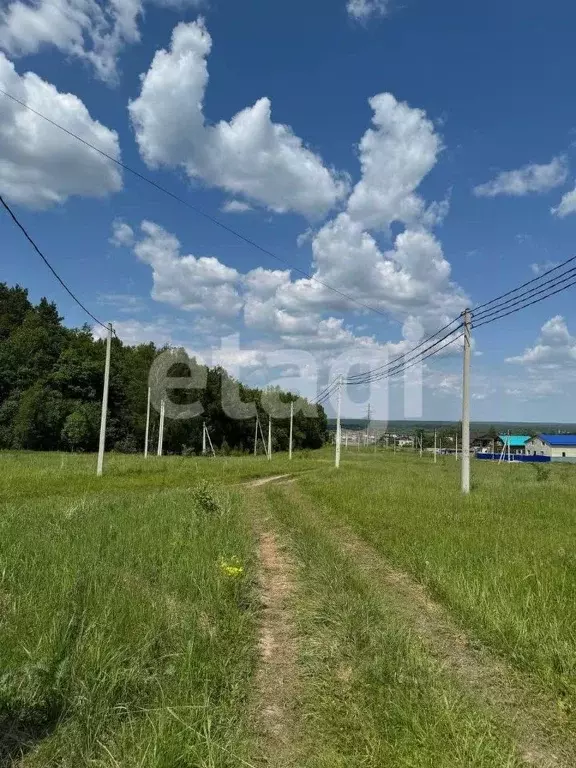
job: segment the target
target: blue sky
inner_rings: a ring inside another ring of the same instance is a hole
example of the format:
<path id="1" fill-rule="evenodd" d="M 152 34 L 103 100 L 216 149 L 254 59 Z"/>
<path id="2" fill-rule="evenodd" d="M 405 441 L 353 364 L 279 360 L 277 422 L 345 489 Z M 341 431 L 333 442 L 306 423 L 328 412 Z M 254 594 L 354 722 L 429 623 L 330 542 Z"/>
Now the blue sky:
<path id="1" fill-rule="evenodd" d="M 360 353 L 368 366 L 409 349 L 420 332 L 429 335 L 468 305 L 487 300 L 572 255 L 576 223 L 576 100 L 565 86 L 575 64 L 576 7 L 568 3 L 492 2 L 349 0 L 281 3 L 208 0 L 204 3 L 127 0 L 98 5 L 92 0 L 41 0 L 34 5 L 0 1 L 0 87 L 144 173 L 307 273 L 380 311 L 368 312 L 282 265 L 109 163 L 0 95 L 0 189 L 66 281 L 99 318 L 113 321 L 124 340 L 182 344 L 206 358 L 228 338 L 219 359 L 245 379 L 261 384 L 291 368 L 269 354 L 298 348 L 306 362 L 302 380 L 281 382 L 312 394 L 318 369 L 321 381 Z M 478 331 L 474 341 L 472 415 L 474 419 L 576 421 L 571 391 L 576 383 L 576 320 L 572 290 Z M 87 319 L 62 291 L 8 219 L 0 218 L 1 280 L 26 286 L 35 300 L 44 294 L 57 301 L 69 325 L 79 325 Z M 459 418 L 460 354 L 456 343 L 451 352 L 428 361 L 423 372 L 423 416 L 440 419 Z M 368 397 L 377 416 L 406 417 L 402 387 L 396 384 L 388 402 L 384 391 L 349 393 L 344 411 L 351 416 L 364 412 Z"/>

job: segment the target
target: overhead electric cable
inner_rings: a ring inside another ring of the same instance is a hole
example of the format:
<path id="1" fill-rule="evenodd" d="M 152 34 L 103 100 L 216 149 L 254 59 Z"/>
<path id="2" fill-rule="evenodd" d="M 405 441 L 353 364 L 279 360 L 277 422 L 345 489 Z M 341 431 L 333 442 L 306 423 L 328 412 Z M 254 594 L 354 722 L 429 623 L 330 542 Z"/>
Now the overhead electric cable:
<path id="1" fill-rule="evenodd" d="M 552 291 L 541 297 L 532 301 L 526 303 L 521 306 L 511 310 L 486 319 L 483 319 L 482 322 L 476 324 L 472 318 L 472 328 L 479 328 L 485 325 L 496 321 L 520 311 L 528 307 L 545 300 L 551 296 L 555 295 L 564 291 L 576 284 L 576 278 L 573 281 L 559 289 Z"/>
<path id="2" fill-rule="evenodd" d="M 389 367 L 399 361 L 403 360 L 406 356 L 413 353 L 432 340 L 441 333 L 447 329 L 456 322 L 460 321 L 461 325 L 461 318 L 457 317 L 441 328 L 429 337 L 422 341 L 415 347 L 389 361 L 385 364 L 369 371 L 351 376 L 346 380 L 351 382 L 355 379 L 364 377 L 369 374 L 379 371 L 381 369 Z M 454 329 L 450 333 L 456 332 L 460 326 Z"/>
<path id="3" fill-rule="evenodd" d="M 235 237 L 264 254 L 277 261 L 310 280 L 337 294 L 341 297 L 365 309 L 376 313 L 387 318 L 387 313 L 363 302 L 319 279 L 289 262 L 250 238 L 244 235 L 192 203 L 160 184 L 104 151 L 35 109 L 0 87 L 0 93 L 86 146 L 146 183 L 157 189 Z"/>
<path id="4" fill-rule="evenodd" d="M 336 389 L 338 385 L 338 378 L 330 384 L 318 395 L 316 399 L 315 404 L 319 405 L 326 401 L 333 393 Z"/>
<path id="5" fill-rule="evenodd" d="M 390 378 L 401 375 L 407 370 L 413 367 L 419 363 L 437 354 L 444 349 L 454 343 L 460 340 L 465 335 L 463 331 L 456 337 L 448 341 L 438 349 L 433 352 L 431 352 L 418 359 L 415 360 L 411 363 L 395 372 L 390 373 L 390 375 L 382 377 L 385 379 Z M 375 379 L 376 381 L 381 379 Z"/>
<path id="6" fill-rule="evenodd" d="M 496 305 L 479 313 L 473 313 L 473 317 L 477 318 L 478 320 L 483 319 L 504 310 L 526 302 L 542 293 L 547 293 L 558 286 L 572 279 L 576 276 L 576 266 L 570 269 L 521 294 L 506 301 Z"/>
<path id="7" fill-rule="evenodd" d="M 414 365 L 421 359 L 426 359 L 437 352 L 432 352 L 436 347 L 455 333 L 462 327 L 462 323 L 458 327 L 451 330 L 440 338 L 417 354 L 413 355 L 414 350 L 404 356 L 392 362 L 396 363 L 390 370 L 381 371 L 379 368 L 365 372 L 361 377 L 351 377 L 344 382 L 348 385 L 356 385 L 368 383 L 389 377 L 405 367 L 414 360 Z M 448 345 L 444 345 L 438 351 Z"/>
<path id="8" fill-rule="evenodd" d="M 496 297 L 493 299 L 484 303 L 471 308 L 471 312 L 474 313 L 511 295 L 528 286 L 538 281 L 552 273 L 564 267 L 576 259 L 576 255 L 544 272 L 540 275 L 501 295 Z"/>
<path id="9" fill-rule="evenodd" d="M 86 307 L 77 297 L 62 279 L 36 244 L 25 228 L 18 219 L 1 195 L 0 196 L 0 202 L 17 226 L 22 232 L 33 248 L 41 258 L 57 280 L 76 303 L 87 315 L 99 325 L 109 331 L 109 326 L 102 322 L 89 311 Z"/>

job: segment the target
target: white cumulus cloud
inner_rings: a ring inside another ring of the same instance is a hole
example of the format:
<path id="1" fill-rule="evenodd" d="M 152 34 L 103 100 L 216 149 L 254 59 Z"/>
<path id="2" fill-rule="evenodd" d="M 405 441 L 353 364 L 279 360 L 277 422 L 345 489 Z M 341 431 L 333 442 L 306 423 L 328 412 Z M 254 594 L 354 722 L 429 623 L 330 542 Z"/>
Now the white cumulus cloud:
<path id="1" fill-rule="evenodd" d="M 225 202 L 222 207 L 222 211 L 228 213 L 245 213 L 253 210 L 252 206 L 245 202 L 238 200 L 233 199 Z"/>
<path id="2" fill-rule="evenodd" d="M 234 317 L 243 305 L 236 287 L 239 277 L 238 271 L 223 264 L 215 257 L 198 257 L 180 254 L 180 243 L 177 238 L 153 222 L 143 221 L 141 225 L 143 237 L 134 244 L 134 252 L 141 261 L 151 266 L 153 271 L 153 285 L 152 298 L 189 311 L 203 312 L 208 315 L 222 317 Z"/>
<path id="3" fill-rule="evenodd" d="M 309 217 L 321 216 L 334 206 L 347 190 L 346 180 L 325 166 L 320 157 L 307 147 L 289 126 L 272 122 L 271 103 L 267 97 L 260 98 L 255 104 L 240 111 L 228 122 L 223 120 L 213 125 L 207 124 L 203 111 L 203 101 L 208 80 L 207 57 L 213 44 L 202 19 L 189 24 L 181 23 L 174 29 L 170 49 L 157 51 L 149 69 L 142 77 L 141 94 L 128 106 L 142 157 L 150 167 L 166 166 L 183 166 L 191 178 L 199 178 L 208 184 L 243 196 L 276 212 L 294 211 Z"/>
<path id="4" fill-rule="evenodd" d="M 499 173 L 493 180 L 477 186 L 473 190 L 475 195 L 481 197 L 493 197 L 501 195 L 514 196 L 525 196 L 532 193 L 545 193 L 556 187 L 560 186 L 566 181 L 568 174 L 567 159 L 562 156 L 553 158 L 548 164 L 529 164 L 519 169 Z"/>
<path id="5" fill-rule="evenodd" d="M 533 263 L 529 266 L 531 270 L 534 275 L 539 276 L 546 272 L 550 271 L 559 265 L 558 262 L 550 261 L 546 261 L 541 263 Z"/>
<path id="6" fill-rule="evenodd" d="M 360 21 L 365 21 L 371 17 L 376 16 L 385 16 L 389 10 L 390 0 L 348 0 L 346 7 L 349 15 L 354 19 Z"/>
<path id="7" fill-rule="evenodd" d="M 419 193 L 419 185 L 435 165 L 443 144 L 431 121 L 423 111 L 396 100 L 391 94 L 378 94 L 370 102 L 374 111 L 374 126 L 366 132 L 360 146 L 361 175 L 342 211 L 316 229 L 307 231 L 313 256 L 309 277 L 294 276 L 291 271 L 258 267 L 243 275 L 234 271 L 225 277 L 226 290 L 236 293 L 226 304 L 242 309 L 245 328 L 262 334 L 268 343 L 313 350 L 322 356 L 353 348 L 380 355 L 390 350 L 390 341 L 381 343 L 358 329 L 356 319 L 365 324 L 369 306 L 402 326 L 402 339 L 393 343 L 398 354 L 409 349 L 460 313 L 469 302 L 463 290 L 451 280 L 451 267 L 432 228 L 447 214 L 447 201 L 428 204 Z M 157 235 L 148 231 L 155 243 L 154 252 L 163 255 L 143 258 L 154 266 L 155 297 L 185 308 L 189 277 L 180 267 L 179 244 L 162 230 L 162 238 L 169 238 L 157 248 Z M 181 127 L 176 120 L 165 125 L 152 120 L 147 149 L 156 162 L 182 151 L 180 140 L 162 142 L 163 135 L 178 137 Z M 183 25 L 180 33 L 193 39 L 185 45 L 186 58 L 209 50 L 209 38 L 201 25 Z M 197 106 L 207 78 L 206 69 L 196 67 L 196 97 L 186 101 L 181 93 L 181 109 L 198 117 Z M 155 57 L 159 67 L 152 66 L 152 82 L 163 67 L 162 62 L 174 52 L 161 52 Z M 178 94 L 184 77 L 176 76 L 158 95 L 172 90 Z M 214 312 L 212 295 L 202 305 L 206 313 Z M 391 224 L 403 224 L 403 230 L 392 238 Z M 201 303 L 194 293 L 192 305 L 196 309 Z M 352 319 L 335 316 L 347 312 Z M 154 87 L 167 80 L 162 76 Z M 183 62 L 180 73 L 189 66 Z M 191 125 L 190 114 L 184 122 Z M 175 33 L 176 48 L 180 35 Z M 142 258 L 139 245 L 136 252 Z"/>
<path id="8" fill-rule="evenodd" d="M 442 142 L 424 111 L 398 101 L 391 93 L 382 93 L 370 99 L 369 103 L 374 112 L 373 119 L 374 128 L 367 130 L 360 143 L 361 180 L 357 183 L 348 201 L 348 211 L 351 217 L 362 223 L 364 227 L 386 229 L 394 220 L 410 225 L 421 223 L 426 211 L 425 203 L 416 191 L 423 179 L 434 167 L 442 147 Z M 438 203 L 433 210 L 437 211 Z M 435 218 L 432 214 L 432 224 Z"/>
<path id="9" fill-rule="evenodd" d="M 576 337 L 571 335 L 563 317 L 558 315 L 548 320 L 542 327 L 538 338 L 534 346 L 526 349 L 523 354 L 508 358 L 507 362 L 521 364 L 533 369 L 547 368 L 552 369 L 559 369 L 569 364 L 573 366 L 576 362 Z"/>
<path id="10" fill-rule="evenodd" d="M 130 247 L 134 241 L 134 233 L 131 227 L 126 223 L 119 219 L 113 221 L 112 229 L 113 231 L 109 242 L 117 247 Z"/>
<path id="11" fill-rule="evenodd" d="M 64 202 L 71 196 L 103 197 L 122 188 L 122 177 L 117 167 L 107 159 L 85 147 L 19 104 L 5 97 L 0 97 L 0 190 L 13 202 L 40 208 Z M 0 81 L 5 89 L 17 99 L 98 147 L 114 158 L 121 159 L 117 134 L 92 118 L 82 101 L 73 94 L 59 92 L 55 87 L 32 72 L 19 75 L 4 54 L 0 53 Z"/>
<path id="12" fill-rule="evenodd" d="M 15 0 L 6 5 L 5 9 L 0 10 L 0 47 L 13 56 L 33 54 L 50 45 L 69 55 L 83 60 L 92 65 L 97 75 L 101 80 L 113 83 L 117 82 L 117 59 L 123 48 L 140 40 L 139 23 L 143 10 L 143 0 L 105 0 L 101 2 L 94 0 L 38 0 L 32 3 Z M 174 2 L 157 0 L 156 4 L 168 7 L 199 6 L 198 0 L 184 0 Z"/>
<path id="13" fill-rule="evenodd" d="M 558 206 L 551 209 L 552 214 L 553 214 L 560 218 L 564 218 L 571 214 L 576 213 L 576 188 L 564 194 Z"/>

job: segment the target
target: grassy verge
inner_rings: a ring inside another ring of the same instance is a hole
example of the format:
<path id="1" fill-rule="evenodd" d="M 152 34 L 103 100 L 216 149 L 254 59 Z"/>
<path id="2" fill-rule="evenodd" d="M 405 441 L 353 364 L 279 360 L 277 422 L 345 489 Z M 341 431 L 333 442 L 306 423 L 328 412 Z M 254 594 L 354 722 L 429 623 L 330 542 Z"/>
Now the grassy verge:
<path id="1" fill-rule="evenodd" d="M 168 491 L 146 495 L 125 492 L 3 504 L 0 524 L 0 765 L 8 765 L 24 751 L 22 766 L 53 766 L 76 768 L 82 765 L 168 768 L 194 766 L 239 766 L 249 749 L 250 734 L 245 715 L 255 660 L 255 614 L 253 606 L 253 541 L 238 508 L 238 499 L 201 492 Z"/>
<path id="2" fill-rule="evenodd" d="M 312 476 L 301 479 L 301 485 L 327 512 L 344 521 L 396 565 L 407 570 L 428 587 L 462 623 L 487 644 L 537 680 L 540 685 L 557 697 L 558 705 L 571 721 L 576 707 L 576 547 L 576 466 L 556 467 L 543 483 L 531 466 L 502 466 L 473 462 L 473 493 L 466 499 L 459 494 L 458 465 L 453 458 L 444 458 L 436 465 L 428 458 L 388 454 L 362 454 L 345 456 L 340 473 L 332 472 L 329 482 Z"/>
<path id="3" fill-rule="evenodd" d="M 263 490 L 269 502 L 262 512 L 276 516 L 299 565 L 299 585 L 296 597 L 300 635 L 302 639 L 298 728 L 295 737 L 301 751 L 293 764 L 303 768 L 332 768 L 356 766 L 412 766 L 420 768 L 492 768 L 518 766 L 511 743 L 462 691 L 457 689 L 425 652 L 416 638 L 412 637 L 391 603 L 386 608 L 381 595 L 375 595 L 369 582 L 360 576 L 352 558 L 343 554 L 325 526 L 316 524 L 308 506 L 292 495 L 289 486 L 268 486 Z"/>
<path id="4" fill-rule="evenodd" d="M 295 452 L 293 461 L 289 462 L 286 454 L 275 454 L 270 462 L 263 456 L 219 457 L 215 459 L 210 457 L 150 456 L 146 459 L 141 455 L 106 454 L 104 477 L 96 478 L 96 456 L 92 454 L 17 452 L 0 452 L 0 501 L 41 499 L 48 496 L 75 497 L 81 494 L 114 494 L 129 491 L 147 493 L 165 489 L 189 488 L 204 479 L 218 485 L 232 485 L 260 477 L 288 472 L 298 473 L 324 466 L 318 462 L 320 452 Z"/>

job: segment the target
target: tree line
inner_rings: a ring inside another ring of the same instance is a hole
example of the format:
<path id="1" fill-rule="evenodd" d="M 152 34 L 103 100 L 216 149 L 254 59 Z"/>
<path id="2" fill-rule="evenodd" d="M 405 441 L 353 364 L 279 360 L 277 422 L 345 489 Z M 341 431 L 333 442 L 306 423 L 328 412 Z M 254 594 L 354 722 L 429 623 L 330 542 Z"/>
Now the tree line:
<path id="1" fill-rule="evenodd" d="M 0 283 L 0 449 L 96 451 L 98 443 L 106 341 L 95 339 L 89 326 L 69 328 L 64 325 L 55 304 L 43 297 L 37 305 L 31 304 L 26 288 Z M 254 447 L 255 418 L 233 419 L 223 409 L 223 393 L 235 387 L 242 403 L 254 403 L 265 431 L 268 417 L 263 408 L 263 391 L 238 383 L 222 368 L 200 366 L 182 350 L 173 350 L 175 362 L 169 376 L 190 376 L 192 380 L 204 380 L 202 389 L 167 393 L 184 405 L 187 398 L 199 402 L 203 410 L 203 415 L 184 419 L 165 419 L 164 451 L 171 453 L 200 453 L 202 445 L 203 420 L 207 424 L 215 449 L 223 453 L 252 451 Z M 131 346 L 114 337 L 112 347 L 106 442 L 107 448 L 123 452 L 139 452 L 144 446 L 149 371 L 154 361 L 167 347 L 158 348 L 152 342 Z M 326 439 L 327 419 L 321 406 L 314 418 L 296 410 L 293 437 L 295 449 L 320 448 Z M 288 446 L 289 419 L 274 419 L 273 450 L 286 450 Z M 153 409 L 150 428 L 150 445 L 154 445 L 158 432 L 158 413 Z M 296 394 L 276 391 L 276 397 L 285 404 L 297 400 Z M 203 368 L 201 378 L 193 374 Z"/>

